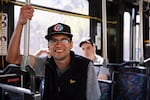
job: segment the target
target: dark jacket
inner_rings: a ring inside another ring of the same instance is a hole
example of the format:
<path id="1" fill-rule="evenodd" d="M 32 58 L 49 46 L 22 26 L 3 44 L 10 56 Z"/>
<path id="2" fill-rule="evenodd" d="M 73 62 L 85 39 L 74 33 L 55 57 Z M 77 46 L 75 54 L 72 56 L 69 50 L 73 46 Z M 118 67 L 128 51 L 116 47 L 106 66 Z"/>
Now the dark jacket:
<path id="1" fill-rule="evenodd" d="M 43 100 L 86 100 L 86 89 L 87 73 L 88 65 L 90 61 L 90 60 L 87 59 L 80 56 L 75 55 L 72 51 L 71 54 L 71 59 L 70 68 L 66 71 L 59 77 L 58 77 L 56 69 L 57 67 L 54 61 L 53 57 L 51 57 L 46 65 L 45 74 L 45 80 L 44 93 Z"/>

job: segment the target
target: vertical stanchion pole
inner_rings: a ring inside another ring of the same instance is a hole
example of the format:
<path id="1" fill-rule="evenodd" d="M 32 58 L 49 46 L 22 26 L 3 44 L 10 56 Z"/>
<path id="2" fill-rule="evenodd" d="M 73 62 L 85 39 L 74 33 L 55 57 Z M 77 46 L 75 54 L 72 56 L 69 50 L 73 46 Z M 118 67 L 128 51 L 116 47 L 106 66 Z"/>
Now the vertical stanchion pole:
<path id="1" fill-rule="evenodd" d="M 27 22 L 24 27 L 24 54 L 21 64 L 21 70 L 26 72 L 26 68 L 24 68 L 28 65 L 32 65 L 30 63 L 29 51 L 29 47 L 30 33 L 30 21 L 28 18 Z M 23 85 L 24 82 L 23 81 L 24 79 L 22 74 L 21 77 L 21 87 L 23 87 L 24 83 Z M 26 4 L 30 4 L 30 0 L 26 0 Z"/>
<path id="2" fill-rule="evenodd" d="M 26 71 L 25 66 L 28 65 L 32 65 L 30 63 L 29 50 L 30 34 L 30 21 L 28 18 L 27 22 L 24 27 L 24 54 L 21 65 L 21 69 L 22 71 Z M 26 0 L 26 4 L 30 4 L 30 0 Z"/>
<path id="3" fill-rule="evenodd" d="M 143 44 L 143 0 L 139 0 L 139 7 L 140 21 L 140 31 L 139 29 L 140 33 L 139 31 L 140 35 L 140 50 L 141 48 L 140 53 L 140 64 L 143 64 L 144 62 L 144 57 Z M 150 73 L 150 67 L 148 66 L 146 70 L 147 70 L 146 73 L 148 77 L 147 78 L 147 89 L 146 96 L 146 100 L 149 100 L 150 98 L 149 94 L 150 88 L 150 75 L 149 77 Z"/>
<path id="4" fill-rule="evenodd" d="M 103 67 L 107 67 L 108 63 L 107 47 L 107 11 L 106 6 L 107 8 L 106 3 L 107 0 L 102 0 L 102 26 L 103 32 L 102 30 L 103 38 L 103 56 L 104 58 Z M 113 100 L 113 91 L 114 85 L 113 84 L 115 83 L 112 83 L 111 92 L 111 100 Z M 112 72 L 112 77 L 111 75 L 112 78 L 112 82 L 114 79 L 114 72 Z"/>
<path id="5" fill-rule="evenodd" d="M 140 20 L 140 50 L 141 48 L 140 53 L 140 63 L 142 64 L 144 61 L 143 48 L 143 0 L 139 0 L 139 6 Z"/>
<path id="6" fill-rule="evenodd" d="M 106 67 L 107 67 L 108 62 L 107 51 L 107 16 L 106 12 L 107 14 L 106 7 L 106 0 L 102 0 L 102 22 L 103 36 L 103 51 L 104 55 L 103 53 L 104 61 L 103 66 Z"/>

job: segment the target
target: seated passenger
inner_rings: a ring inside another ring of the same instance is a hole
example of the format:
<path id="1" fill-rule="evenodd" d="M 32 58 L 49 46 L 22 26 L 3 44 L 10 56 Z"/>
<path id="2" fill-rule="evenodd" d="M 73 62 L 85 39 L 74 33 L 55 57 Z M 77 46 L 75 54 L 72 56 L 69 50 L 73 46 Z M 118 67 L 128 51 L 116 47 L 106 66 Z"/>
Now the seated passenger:
<path id="1" fill-rule="evenodd" d="M 84 37 L 80 42 L 79 47 L 80 45 L 81 51 L 82 49 L 83 56 L 91 60 L 92 60 L 95 65 L 98 64 L 103 64 L 103 60 L 104 60 L 101 56 L 96 54 L 96 47 L 93 41 L 90 37 Z M 110 73 L 109 74 L 109 69 L 105 67 L 101 66 L 97 67 L 95 67 L 95 71 L 96 69 L 98 79 L 107 80 Z"/>

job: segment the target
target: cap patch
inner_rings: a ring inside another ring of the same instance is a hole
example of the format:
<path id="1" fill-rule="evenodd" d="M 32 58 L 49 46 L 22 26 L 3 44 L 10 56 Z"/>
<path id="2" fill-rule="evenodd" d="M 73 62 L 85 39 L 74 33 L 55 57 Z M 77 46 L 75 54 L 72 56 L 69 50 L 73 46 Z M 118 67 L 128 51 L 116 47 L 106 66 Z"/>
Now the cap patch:
<path id="1" fill-rule="evenodd" d="M 56 24 L 54 27 L 54 31 L 58 32 L 63 30 L 63 26 L 60 24 Z"/>

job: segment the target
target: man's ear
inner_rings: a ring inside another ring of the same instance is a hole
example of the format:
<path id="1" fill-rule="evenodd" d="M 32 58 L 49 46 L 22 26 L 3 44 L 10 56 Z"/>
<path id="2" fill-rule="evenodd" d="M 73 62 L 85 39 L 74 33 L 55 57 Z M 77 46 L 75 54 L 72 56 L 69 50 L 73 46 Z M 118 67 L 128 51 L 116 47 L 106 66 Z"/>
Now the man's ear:
<path id="1" fill-rule="evenodd" d="M 73 42 L 71 40 L 71 44 L 70 49 L 74 48 L 73 47 Z"/>
<path id="2" fill-rule="evenodd" d="M 47 46 L 48 46 L 49 49 L 49 41 Z"/>

